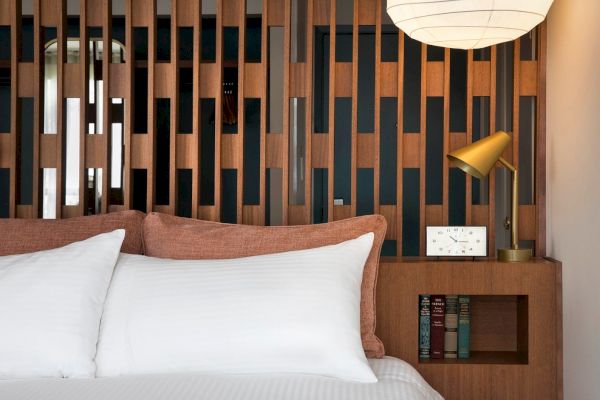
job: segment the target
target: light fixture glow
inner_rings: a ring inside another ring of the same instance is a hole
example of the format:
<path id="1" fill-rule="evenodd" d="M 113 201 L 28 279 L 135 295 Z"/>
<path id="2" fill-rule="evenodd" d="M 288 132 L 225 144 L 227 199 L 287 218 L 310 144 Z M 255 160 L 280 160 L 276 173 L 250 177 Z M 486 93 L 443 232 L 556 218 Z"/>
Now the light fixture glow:
<path id="1" fill-rule="evenodd" d="M 530 31 L 545 19 L 553 0 L 387 0 L 387 11 L 395 25 L 412 38 L 427 44 L 444 47 L 463 49 L 475 49 L 513 40 Z"/>

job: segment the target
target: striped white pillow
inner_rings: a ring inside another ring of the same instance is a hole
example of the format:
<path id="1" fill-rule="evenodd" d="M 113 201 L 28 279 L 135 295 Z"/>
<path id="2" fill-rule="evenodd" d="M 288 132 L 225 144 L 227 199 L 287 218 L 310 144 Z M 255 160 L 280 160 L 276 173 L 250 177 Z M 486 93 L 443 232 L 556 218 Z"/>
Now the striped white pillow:
<path id="1" fill-rule="evenodd" d="M 363 268 L 372 246 L 374 234 L 370 233 L 340 244 L 313 249 L 227 260 L 171 260 L 121 254 L 105 305 L 96 360 L 98 376 L 178 372 L 242 373 L 293 373 L 312 374 L 365 382 L 375 382 L 376 378 L 369 366 L 362 348 L 360 330 L 360 293 Z"/>

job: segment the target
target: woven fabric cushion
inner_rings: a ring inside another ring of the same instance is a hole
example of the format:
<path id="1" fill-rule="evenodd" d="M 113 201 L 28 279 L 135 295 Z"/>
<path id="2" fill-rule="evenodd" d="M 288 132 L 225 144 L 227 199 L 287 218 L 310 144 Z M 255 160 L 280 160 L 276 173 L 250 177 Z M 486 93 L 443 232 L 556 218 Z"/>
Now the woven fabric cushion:
<path id="1" fill-rule="evenodd" d="M 142 254 L 142 239 L 141 230 L 144 214 L 138 211 L 124 211 L 93 216 L 78 217 L 60 220 L 28 219 L 0 219 L 0 256 L 27 253 L 57 248 L 75 242 L 84 240 L 102 233 L 110 232 L 119 229 L 125 229 L 126 233 L 120 252 L 135 254 Z"/>
<path id="2" fill-rule="evenodd" d="M 178 217 L 157 213 L 150 213 L 143 221 L 143 235 L 145 254 L 152 257 L 178 259 L 221 259 L 236 258 L 306 249 L 335 244 L 356 238 L 368 232 L 373 232 L 375 236 L 373 246 L 364 268 L 361 291 L 361 334 L 363 347 L 367 356 L 371 358 L 379 358 L 384 356 L 384 346 L 375 334 L 376 315 L 375 308 L 375 295 L 379 257 L 387 226 L 385 219 L 381 215 L 362 216 L 325 224 L 309 225 L 268 227 L 226 224 Z"/>

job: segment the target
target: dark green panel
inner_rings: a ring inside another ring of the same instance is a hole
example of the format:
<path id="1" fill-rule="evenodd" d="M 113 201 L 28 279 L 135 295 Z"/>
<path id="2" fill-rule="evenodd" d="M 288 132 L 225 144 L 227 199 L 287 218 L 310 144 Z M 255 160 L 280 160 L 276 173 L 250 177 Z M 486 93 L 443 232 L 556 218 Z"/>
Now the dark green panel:
<path id="1" fill-rule="evenodd" d="M 448 203 L 449 211 L 449 225 L 458 226 L 463 226 L 466 222 L 466 205 L 465 201 L 466 197 L 466 176 L 464 172 L 458 168 L 450 168 L 449 173 L 449 205 Z"/>
<path id="2" fill-rule="evenodd" d="M 194 31 L 193 27 L 178 27 L 179 43 L 178 56 L 180 60 L 193 60 L 194 36 Z"/>
<path id="3" fill-rule="evenodd" d="M 215 62 L 216 58 L 216 17 L 203 17 L 201 24 L 202 35 L 201 33 L 202 47 L 201 49 L 202 53 L 202 58 L 201 56 L 203 62 Z"/>
<path id="4" fill-rule="evenodd" d="M 402 226 L 402 242 L 403 256 L 419 256 L 420 231 L 420 189 L 420 170 L 417 168 L 403 168 L 403 185 Z"/>
<path id="5" fill-rule="evenodd" d="M 10 61 L 11 57 L 11 33 L 10 26 L 0 26 L 0 61 Z"/>
<path id="6" fill-rule="evenodd" d="M 11 111 L 11 72 L 10 68 L 0 68 L 0 133 L 10 133 Z"/>
<path id="7" fill-rule="evenodd" d="M 450 53 L 450 132 L 466 132 L 466 117 L 467 75 L 467 51 L 452 49 Z"/>
<path id="8" fill-rule="evenodd" d="M 134 43 L 135 47 L 134 48 L 134 56 L 136 60 L 148 60 L 148 27 L 134 27 L 133 29 Z"/>
<path id="9" fill-rule="evenodd" d="M 513 95 L 514 91 L 513 84 L 514 70 L 513 72 L 514 52 L 514 42 L 507 42 L 497 45 L 496 78 L 496 130 L 503 130 L 509 132 L 513 131 Z"/>
<path id="10" fill-rule="evenodd" d="M 343 199 L 345 205 L 351 204 L 351 116 L 352 112 L 351 103 L 351 98 L 339 97 L 335 99 L 335 126 L 334 149 L 334 199 Z"/>
<path id="11" fill-rule="evenodd" d="M 33 119 L 34 111 L 33 107 L 34 99 L 30 97 L 25 98 L 19 98 L 19 106 L 21 114 L 19 149 L 20 147 L 19 162 L 19 179 L 18 183 L 19 189 L 18 193 L 19 197 L 17 203 L 21 205 L 29 205 L 33 204 L 33 125 Z"/>
<path id="12" fill-rule="evenodd" d="M 427 61 L 444 61 L 445 57 L 445 49 L 442 47 L 430 45 L 428 45 L 427 48 Z"/>
<path id="13" fill-rule="evenodd" d="M 179 90 L 178 92 L 179 96 L 178 113 L 179 113 L 178 120 L 178 133 L 192 133 L 193 127 L 193 68 L 179 68 Z"/>
<path id="14" fill-rule="evenodd" d="M 395 240 L 384 240 L 381 251 L 381 256 L 384 257 L 393 257 L 397 256 L 397 241 Z"/>
<path id="15" fill-rule="evenodd" d="M 444 101 L 442 97 L 427 97 L 426 153 L 426 204 L 442 204 L 442 194 L 443 156 L 443 113 Z"/>
<path id="16" fill-rule="evenodd" d="M 147 133 L 148 107 L 148 68 L 140 67 L 134 69 L 134 100 L 133 133 Z"/>
<path id="17" fill-rule="evenodd" d="M 473 97 L 472 134 L 472 138 L 473 142 L 489 135 L 490 117 L 490 98 L 487 96 L 477 97 L 479 96 Z M 472 178 L 472 204 L 477 205 L 484 205 L 489 203 L 488 176 L 483 179 Z"/>
<path id="18" fill-rule="evenodd" d="M 237 61 L 238 57 L 239 27 L 223 27 L 223 59 L 226 61 Z"/>
<path id="19" fill-rule="evenodd" d="M 0 168 L 0 218 L 9 218 L 9 213 L 10 189 L 10 169 L 6 168 Z"/>
<path id="20" fill-rule="evenodd" d="M 335 62 L 352 62 L 353 45 L 352 42 L 353 41 L 352 36 L 352 25 L 336 25 Z"/>
<path id="21" fill-rule="evenodd" d="M 519 104 L 519 160 L 518 164 L 519 172 L 519 203 L 523 205 L 531 205 L 535 204 L 535 154 L 536 122 L 536 106 L 537 102 L 535 96 L 521 96 Z"/>
<path id="22" fill-rule="evenodd" d="M 215 111 L 215 99 L 208 99 L 204 98 L 200 100 L 200 117 L 201 121 L 200 144 L 200 189 L 199 200 L 201 205 L 214 205 L 214 201 L 215 153 L 215 125 L 214 121 Z"/>
<path id="23" fill-rule="evenodd" d="M 314 32 L 314 60 L 313 95 L 313 129 L 315 133 L 328 133 L 329 98 L 329 39 L 330 37 L 328 27 L 316 26 Z"/>
<path id="24" fill-rule="evenodd" d="M 156 27 L 156 58 L 158 62 L 163 61 L 165 62 L 170 61 L 171 45 L 171 18 L 167 16 L 161 16 L 157 18 Z"/>
<path id="25" fill-rule="evenodd" d="M 358 49 L 359 53 L 358 62 L 358 93 L 357 104 L 358 102 L 357 128 L 359 133 L 374 133 L 375 73 L 375 43 L 374 26 L 359 26 L 359 40 Z"/>
<path id="26" fill-rule="evenodd" d="M 176 212 L 178 216 L 187 217 L 192 217 L 192 169 L 177 169 L 177 203 Z"/>
<path id="27" fill-rule="evenodd" d="M 412 39 L 405 35 L 404 46 L 404 75 L 403 98 L 403 127 L 404 133 L 420 133 L 420 119 L 421 111 L 420 107 L 421 101 L 421 43 Z"/>
<path id="28" fill-rule="evenodd" d="M 313 223 L 323 223 L 327 222 L 328 216 L 328 168 L 313 168 L 313 197 L 312 201 L 313 215 Z"/>
<path id="29" fill-rule="evenodd" d="M 169 205 L 169 190 L 170 178 L 169 174 L 170 166 L 170 99 L 166 98 L 157 98 L 155 103 L 156 111 L 156 148 L 155 193 L 155 203 L 158 205 Z"/>
<path id="30" fill-rule="evenodd" d="M 381 50 L 381 62 L 398 62 L 398 41 L 399 35 L 398 31 L 396 27 L 392 25 L 382 25 Z"/>
<path id="31" fill-rule="evenodd" d="M 370 215 L 374 213 L 374 168 L 357 168 L 357 196 L 356 215 Z"/>
<path id="32" fill-rule="evenodd" d="M 397 147 L 398 143 L 397 126 L 397 108 L 398 100 L 394 97 L 382 97 L 380 107 L 380 186 L 380 204 L 385 205 L 395 205 L 397 201 L 396 199 L 397 183 Z"/>
<path id="33" fill-rule="evenodd" d="M 237 223 L 237 169 L 222 169 L 221 174 L 221 198 L 222 202 L 221 207 L 221 222 L 228 223 Z"/>
<path id="34" fill-rule="evenodd" d="M 245 111 L 244 109 L 245 116 L 244 120 L 245 126 L 244 134 L 243 181 L 243 205 L 260 205 L 260 147 L 261 143 L 260 132 L 260 119 L 261 103 L 259 98 L 244 98 Z"/>
<path id="35" fill-rule="evenodd" d="M 262 30 L 262 18 L 259 16 L 255 16 L 251 17 L 246 17 L 246 28 L 245 61 L 252 63 L 257 63 L 261 62 L 261 52 Z"/>
<path id="36" fill-rule="evenodd" d="M 132 199 L 132 208 L 145 213 L 147 210 L 146 204 L 147 184 L 147 169 L 132 169 L 132 184 L 133 188 Z"/>

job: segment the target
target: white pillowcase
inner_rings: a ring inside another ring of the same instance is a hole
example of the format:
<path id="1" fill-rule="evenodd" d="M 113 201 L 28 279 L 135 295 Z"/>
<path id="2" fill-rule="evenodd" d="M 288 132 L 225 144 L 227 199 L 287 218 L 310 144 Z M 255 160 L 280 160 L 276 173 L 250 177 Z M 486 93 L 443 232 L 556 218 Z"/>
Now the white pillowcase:
<path id="1" fill-rule="evenodd" d="M 377 382 L 376 378 L 367 361 L 361 344 L 360 325 L 361 284 L 364 265 L 372 246 L 374 235 L 370 232 L 358 238 L 335 245 L 306 250 L 236 259 L 216 260 L 171 260 L 121 254 L 107 298 L 101 326 L 97 358 L 97 376 L 182 372 L 232 373 L 290 373 L 313 374 L 363 382 Z"/>
<path id="2" fill-rule="evenodd" d="M 125 230 L 120 229 L 55 249 L 26 254 L 0 257 L 0 379 L 43 377 L 93 377 L 96 370 L 94 360 L 101 316 L 106 294 L 125 234 Z"/>

